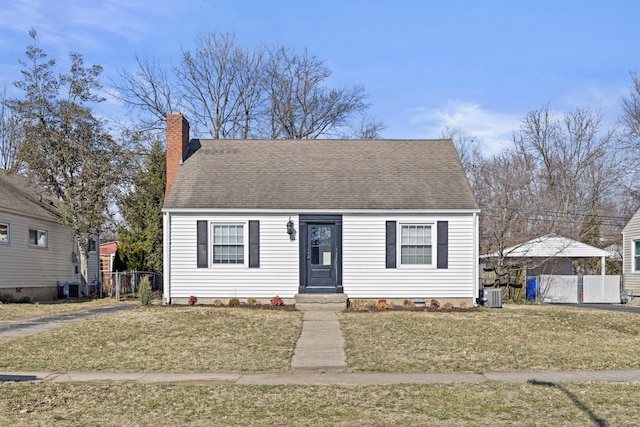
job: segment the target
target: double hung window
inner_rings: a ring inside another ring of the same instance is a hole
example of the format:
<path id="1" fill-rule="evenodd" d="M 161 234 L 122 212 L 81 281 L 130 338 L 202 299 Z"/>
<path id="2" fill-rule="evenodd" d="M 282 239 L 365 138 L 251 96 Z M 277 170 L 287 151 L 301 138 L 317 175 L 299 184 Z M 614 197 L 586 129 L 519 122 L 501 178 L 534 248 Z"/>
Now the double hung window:
<path id="1" fill-rule="evenodd" d="M 421 224 L 412 224 L 410 225 L 401 225 L 401 237 L 400 242 L 401 246 L 400 261 L 401 265 L 409 265 L 413 264 L 424 265 L 432 265 L 432 229 L 431 225 Z"/>
<path id="2" fill-rule="evenodd" d="M 245 253 L 244 236 L 244 225 L 238 224 L 213 224 L 213 264 L 244 264 Z"/>

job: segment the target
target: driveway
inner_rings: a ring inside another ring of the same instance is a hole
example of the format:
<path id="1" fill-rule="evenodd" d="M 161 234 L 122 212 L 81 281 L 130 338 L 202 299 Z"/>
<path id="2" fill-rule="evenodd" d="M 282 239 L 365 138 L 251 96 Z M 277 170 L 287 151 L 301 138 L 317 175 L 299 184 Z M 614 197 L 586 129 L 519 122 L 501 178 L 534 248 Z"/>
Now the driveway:
<path id="1" fill-rule="evenodd" d="M 116 305 L 98 307 L 53 315 L 25 319 L 0 321 L 0 343 L 13 339 L 32 335 L 49 330 L 60 328 L 72 323 L 80 321 L 92 316 L 117 312 L 130 309 L 140 305 L 137 303 L 121 303 Z"/>
<path id="2" fill-rule="evenodd" d="M 588 309 L 605 310 L 610 311 L 627 312 L 640 314 L 640 306 L 631 305 L 613 304 L 552 304 L 554 305 L 558 305 L 570 307 L 574 307 Z"/>

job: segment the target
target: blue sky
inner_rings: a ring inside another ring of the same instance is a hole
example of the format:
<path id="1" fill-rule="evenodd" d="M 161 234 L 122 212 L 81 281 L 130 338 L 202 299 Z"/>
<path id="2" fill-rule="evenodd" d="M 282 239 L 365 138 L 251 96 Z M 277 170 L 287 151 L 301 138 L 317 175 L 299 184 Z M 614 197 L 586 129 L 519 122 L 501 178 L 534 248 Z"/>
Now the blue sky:
<path id="1" fill-rule="evenodd" d="M 179 58 L 181 47 L 192 48 L 198 32 L 234 32 L 242 46 L 250 47 L 262 42 L 308 50 L 326 62 L 333 72 L 330 84 L 338 86 L 363 84 L 370 97 L 370 113 L 387 125 L 384 138 L 438 138 L 443 126 L 459 126 L 478 137 L 482 151 L 489 154 L 510 145 L 510 138 L 527 112 L 547 104 L 558 113 L 584 107 L 602 110 L 607 126 L 614 126 L 620 115 L 620 99 L 630 88 L 630 72 L 640 71 L 640 2 L 635 0 L 583 1 L 451 0 L 332 0 L 314 1 L 292 0 L 99 0 L 11 0 L 0 4 L 0 85 L 12 93 L 12 82 L 20 77 L 18 59 L 23 58 L 30 28 L 35 28 L 40 36 L 38 44 L 64 67 L 70 50 L 84 54 L 87 63 L 103 65 L 105 82 L 120 69 L 133 69 L 136 53 L 168 63 Z M 123 110 L 110 100 L 108 114 L 123 114 Z"/>

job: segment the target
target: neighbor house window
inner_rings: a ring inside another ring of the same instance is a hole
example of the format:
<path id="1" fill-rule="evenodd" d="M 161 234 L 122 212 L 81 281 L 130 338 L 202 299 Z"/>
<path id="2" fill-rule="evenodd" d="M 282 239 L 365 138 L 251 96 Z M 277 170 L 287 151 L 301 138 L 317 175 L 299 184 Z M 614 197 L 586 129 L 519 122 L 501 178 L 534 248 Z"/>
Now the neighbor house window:
<path id="1" fill-rule="evenodd" d="M 88 252 L 97 252 L 97 239 L 93 238 L 90 238 L 88 242 L 89 246 L 88 247 Z"/>
<path id="2" fill-rule="evenodd" d="M 9 224 L 5 223 L 0 223 L 0 244 L 5 243 L 9 243 L 9 237 L 10 239 L 9 232 Z"/>
<path id="3" fill-rule="evenodd" d="M 244 225 L 226 224 L 213 224 L 213 264 L 244 264 L 245 251 L 244 240 Z"/>
<path id="4" fill-rule="evenodd" d="M 640 272 L 640 240 L 636 240 L 635 242 L 634 240 L 634 254 L 633 271 L 638 272 Z"/>
<path id="5" fill-rule="evenodd" d="M 432 265 L 432 229 L 431 225 L 415 224 L 417 225 L 401 225 L 401 247 L 400 260 L 401 264 L 405 265 L 409 264 L 428 265 Z"/>
<path id="6" fill-rule="evenodd" d="M 48 244 L 47 237 L 47 231 L 45 230 L 29 229 L 29 245 L 34 246 L 46 248 Z"/>

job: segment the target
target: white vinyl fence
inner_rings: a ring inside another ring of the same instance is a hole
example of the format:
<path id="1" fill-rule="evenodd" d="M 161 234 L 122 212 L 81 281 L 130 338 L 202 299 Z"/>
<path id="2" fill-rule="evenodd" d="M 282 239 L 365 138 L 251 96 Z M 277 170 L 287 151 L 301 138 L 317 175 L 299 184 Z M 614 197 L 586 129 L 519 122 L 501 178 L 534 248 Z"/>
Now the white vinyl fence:
<path id="1" fill-rule="evenodd" d="M 536 280 L 538 295 L 538 299 L 543 302 L 554 303 L 620 303 L 620 276 L 613 276 L 589 275 L 581 276 L 559 275 L 539 275 Z"/>
<path id="2" fill-rule="evenodd" d="M 592 276 L 583 276 L 583 298 L 582 302 L 587 303 L 621 303 L 620 286 L 620 276 Z"/>

